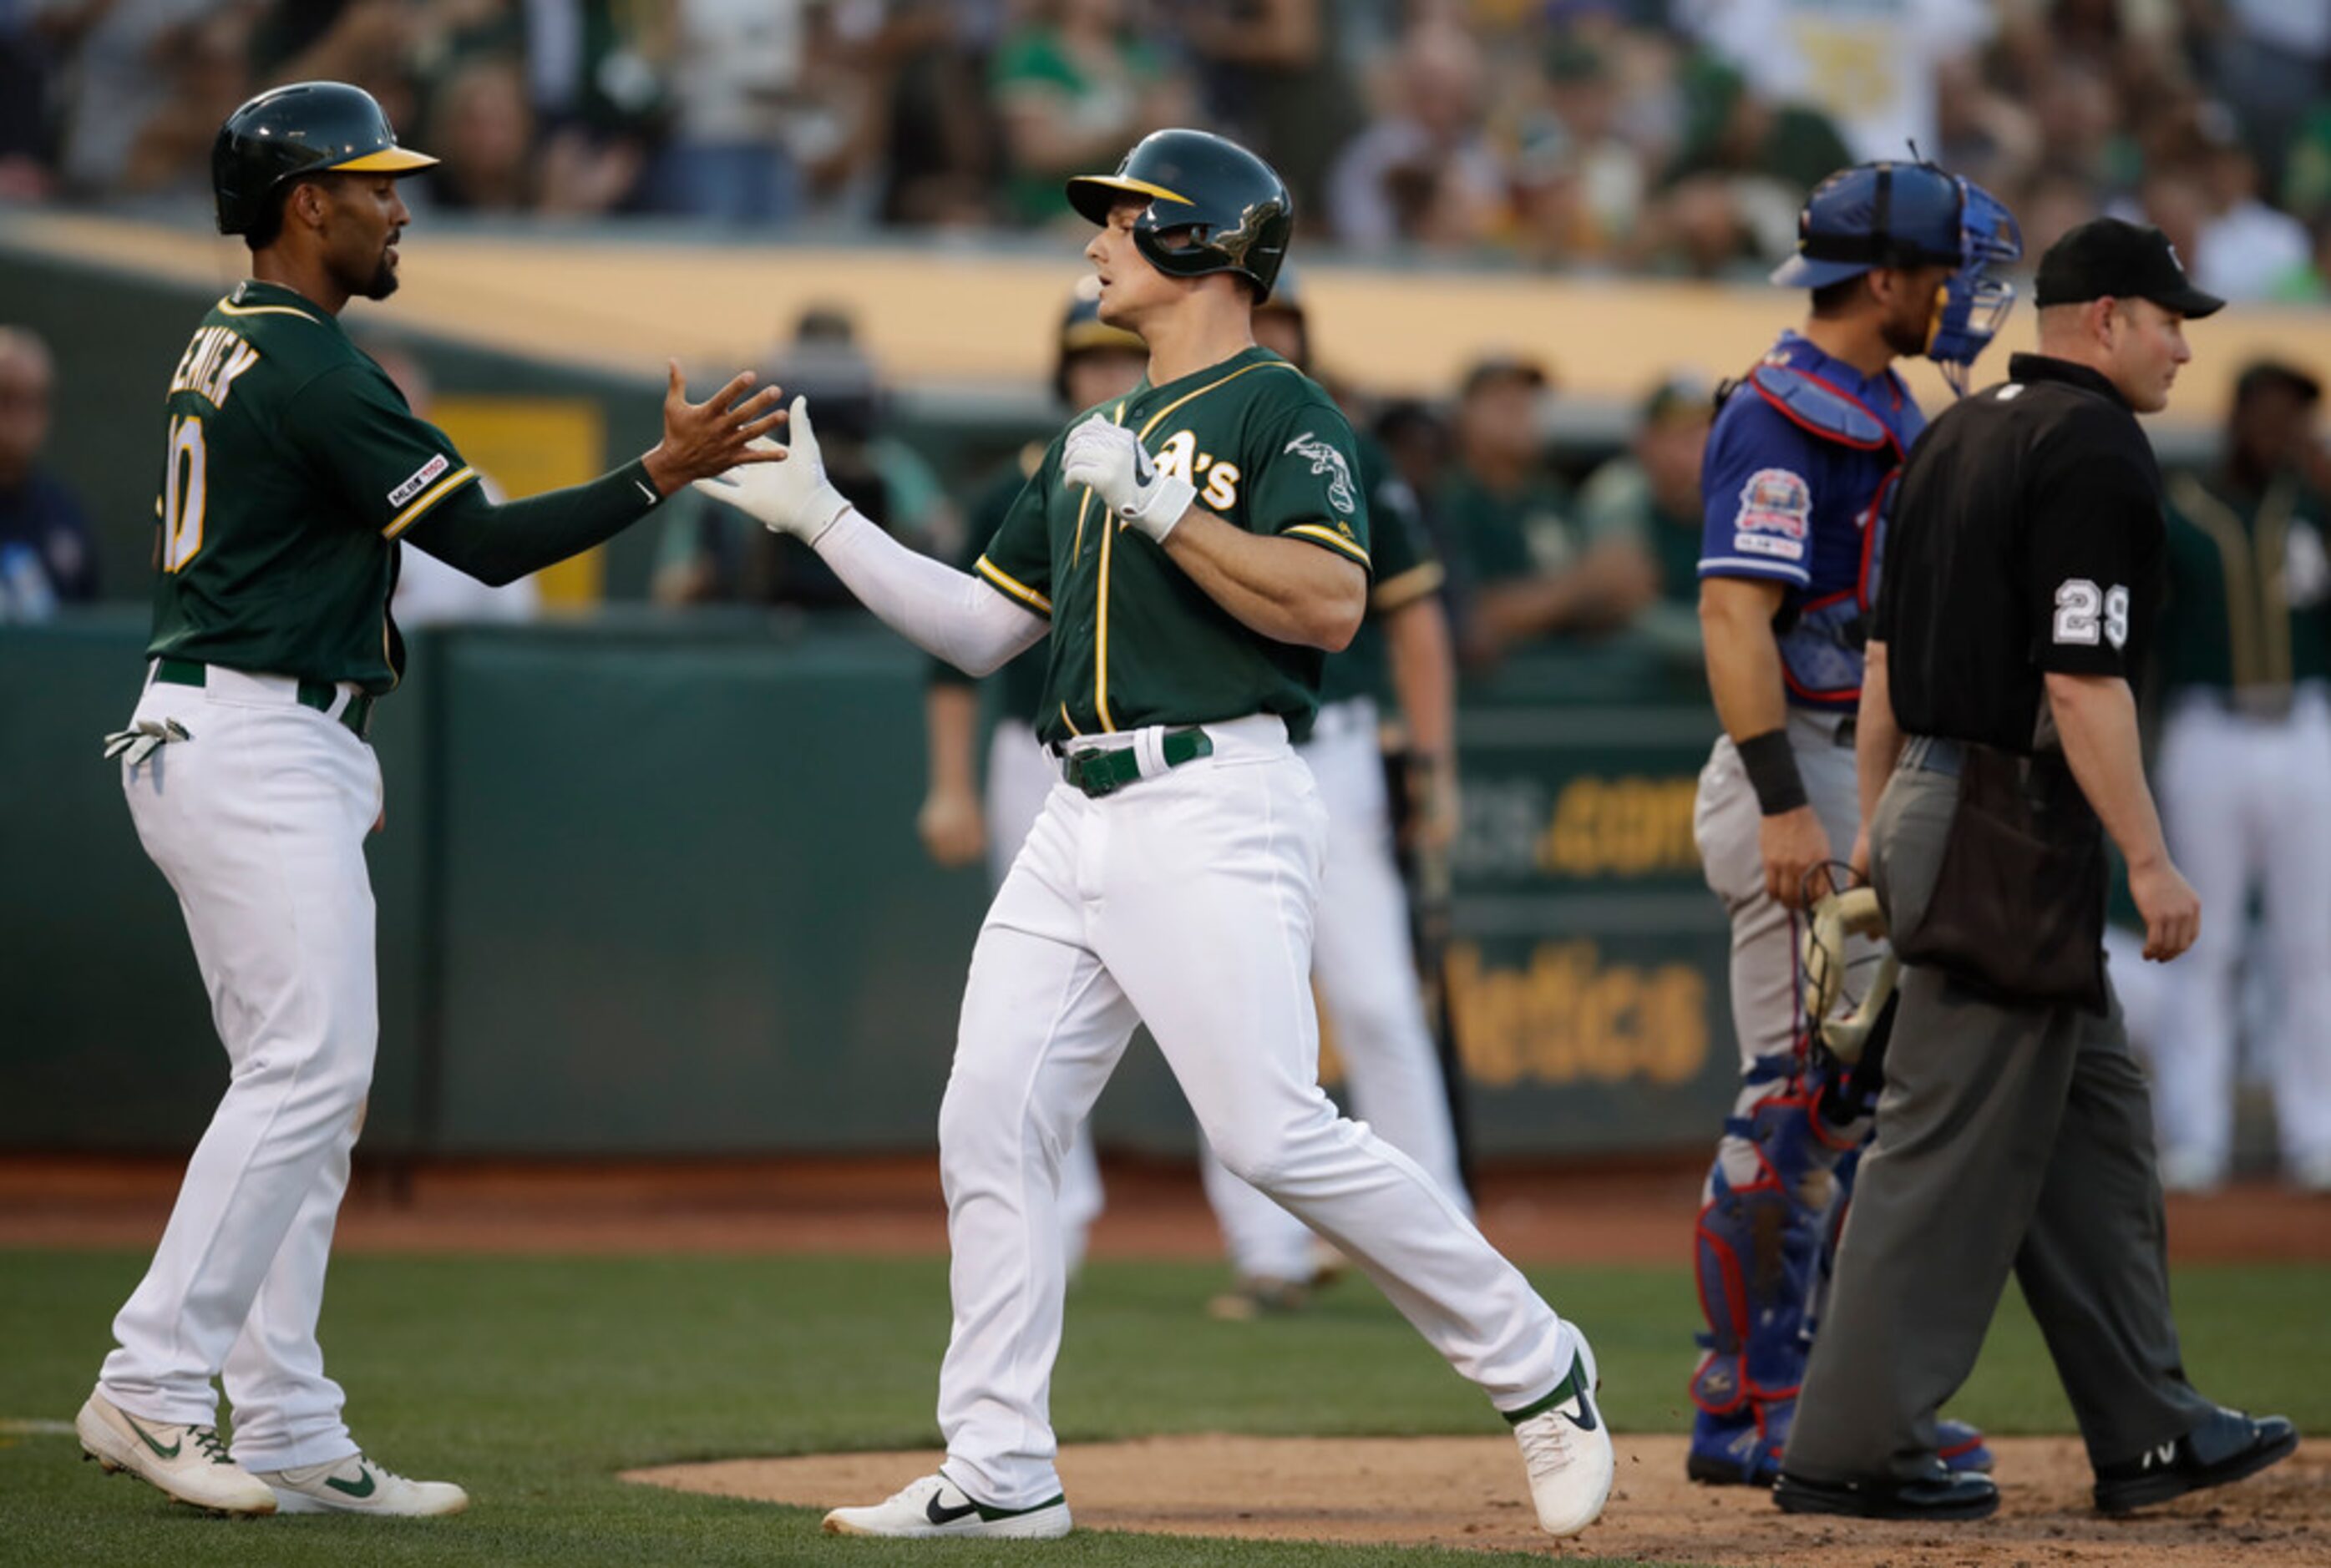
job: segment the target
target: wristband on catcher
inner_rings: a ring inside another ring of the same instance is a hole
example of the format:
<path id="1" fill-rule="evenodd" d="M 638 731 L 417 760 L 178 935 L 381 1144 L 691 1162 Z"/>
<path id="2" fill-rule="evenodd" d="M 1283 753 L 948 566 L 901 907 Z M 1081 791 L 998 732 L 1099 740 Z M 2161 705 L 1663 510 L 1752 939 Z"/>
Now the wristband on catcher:
<path id="1" fill-rule="evenodd" d="M 1764 816 L 1779 815 L 1807 804 L 1808 799 L 1785 729 L 1777 728 L 1736 742 L 1736 747 Z"/>

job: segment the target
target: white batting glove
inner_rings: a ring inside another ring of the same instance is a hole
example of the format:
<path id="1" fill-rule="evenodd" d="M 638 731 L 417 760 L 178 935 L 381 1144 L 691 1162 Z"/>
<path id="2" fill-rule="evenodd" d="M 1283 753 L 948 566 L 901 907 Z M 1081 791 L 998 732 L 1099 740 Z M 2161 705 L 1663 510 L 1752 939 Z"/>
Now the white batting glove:
<path id="1" fill-rule="evenodd" d="M 125 755 L 128 765 L 135 770 L 159 746 L 174 742 L 192 739 L 190 733 L 175 718 L 158 721 L 148 718 L 137 720 L 129 729 L 105 736 L 103 756 L 108 760 Z"/>
<path id="2" fill-rule="evenodd" d="M 1197 492 L 1190 482 L 1160 470 L 1134 432 L 1096 414 L 1071 431 L 1065 442 L 1061 470 L 1063 482 L 1089 487 L 1118 517 L 1162 544 L 1192 505 Z"/>
<path id="3" fill-rule="evenodd" d="M 796 395 L 790 405 L 785 461 L 742 465 L 713 477 L 691 481 L 695 489 L 748 513 L 773 532 L 788 533 L 813 546 L 851 505 L 828 480 L 804 397 Z M 761 450 L 778 450 L 777 443 L 758 437 L 750 444 Z"/>

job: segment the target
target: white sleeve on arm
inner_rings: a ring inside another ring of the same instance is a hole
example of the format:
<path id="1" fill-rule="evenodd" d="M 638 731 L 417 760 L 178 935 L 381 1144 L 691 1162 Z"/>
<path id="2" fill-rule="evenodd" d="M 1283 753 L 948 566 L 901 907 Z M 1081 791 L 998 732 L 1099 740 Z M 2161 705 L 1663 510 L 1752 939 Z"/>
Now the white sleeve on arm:
<path id="1" fill-rule="evenodd" d="M 815 541 L 814 549 L 859 600 L 889 626 L 930 654 L 945 660 L 975 677 L 985 676 L 1038 641 L 1049 630 L 1048 621 L 1013 603 L 977 578 L 899 543 L 853 508 L 846 508 Z"/>

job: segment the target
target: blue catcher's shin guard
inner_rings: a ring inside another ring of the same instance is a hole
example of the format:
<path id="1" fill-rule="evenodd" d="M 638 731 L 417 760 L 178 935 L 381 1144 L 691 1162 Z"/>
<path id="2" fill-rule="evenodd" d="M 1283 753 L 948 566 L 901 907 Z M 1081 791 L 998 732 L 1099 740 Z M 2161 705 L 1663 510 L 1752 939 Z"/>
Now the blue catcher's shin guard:
<path id="1" fill-rule="evenodd" d="M 1720 1158 L 1710 1178 L 1711 1196 L 1698 1217 L 1695 1240 L 1699 1298 L 1710 1329 L 1699 1340 L 1705 1353 L 1689 1386 L 1697 1413 L 1687 1468 L 1693 1479 L 1720 1484 L 1766 1485 L 1776 1478 L 1810 1343 L 1808 1312 L 1835 1193 L 1833 1168 L 1847 1149 L 1814 1113 L 1818 1093 L 1793 1074 L 1781 1090 L 1725 1125 L 1727 1136 L 1745 1141 L 1757 1162 L 1755 1179 L 1736 1184 L 1727 1176 Z"/>

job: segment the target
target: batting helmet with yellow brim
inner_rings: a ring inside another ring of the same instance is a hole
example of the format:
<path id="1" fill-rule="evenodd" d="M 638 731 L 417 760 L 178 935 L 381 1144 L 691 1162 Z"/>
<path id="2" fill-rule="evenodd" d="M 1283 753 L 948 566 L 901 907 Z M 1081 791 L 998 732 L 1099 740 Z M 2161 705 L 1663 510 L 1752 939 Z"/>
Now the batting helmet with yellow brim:
<path id="1" fill-rule="evenodd" d="M 298 179 L 328 173 L 406 175 L 435 166 L 438 159 L 399 145 L 385 110 L 368 92 L 344 82 L 311 81 L 274 88 L 246 101 L 224 121 L 213 144 L 212 168 L 219 232 L 225 234 L 251 234 L 270 229 L 280 195 Z"/>
<path id="2" fill-rule="evenodd" d="M 1137 198 L 1147 203 L 1134 223 L 1134 238 L 1140 253 L 1161 272 L 1184 279 L 1229 271 L 1248 281 L 1258 302 L 1270 297 L 1292 234 L 1293 201 L 1282 179 L 1261 157 L 1224 138 L 1192 128 L 1157 130 L 1136 144 L 1113 174 L 1074 176 L 1066 183 L 1067 200 L 1082 216 L 1105 225 L 1117 204 Z"/>

